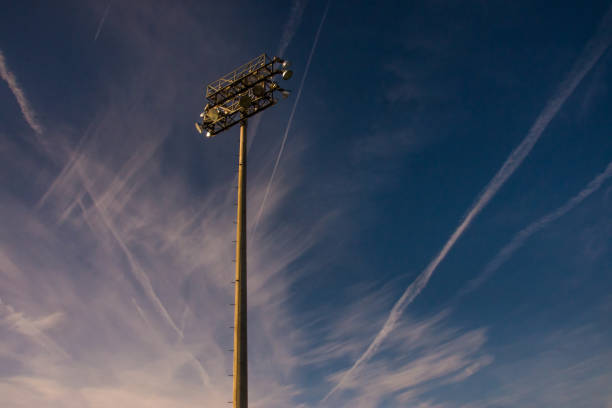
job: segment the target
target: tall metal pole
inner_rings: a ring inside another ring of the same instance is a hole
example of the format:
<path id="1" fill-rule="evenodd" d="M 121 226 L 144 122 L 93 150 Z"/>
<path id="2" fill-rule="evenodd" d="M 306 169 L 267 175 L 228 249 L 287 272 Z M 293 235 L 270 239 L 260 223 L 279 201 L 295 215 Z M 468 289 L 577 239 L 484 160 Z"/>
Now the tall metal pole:
<path id="1" fill-rule="evenodd" d="M 198 132 L 210 138 L 240 123 L 240 142 L 238 188 L 236 256 L 233 374 L 233 408 L 248 408 L 247 320 L 246 218 L 247 119 L 277 103 L 276 93 L 280 93 L 285 99 L 291 91 L 281 88 L 275 79 L 279 77 L 286 81 L 292 77 L 293 73 L 289 68 L 290 62 L 277 57 L 270 58 L 265 54 L 261 55 L 206 86 L 206 98 L 208 102 L 200 116 L 203 120 L 194 124 Z"/>
<path id="2" fill-rule="evenodd" d="M 246 189 L 247 139 L 247 122 L 244 118 L 240 124 L 240 143 L 238 185 L 237 218 L 236 261 L 235 290 L 234 342 L 233 379 L 233 408 L 248 408 L 248 373 L 247 350 L 247 297 L 246 242 Z"/>

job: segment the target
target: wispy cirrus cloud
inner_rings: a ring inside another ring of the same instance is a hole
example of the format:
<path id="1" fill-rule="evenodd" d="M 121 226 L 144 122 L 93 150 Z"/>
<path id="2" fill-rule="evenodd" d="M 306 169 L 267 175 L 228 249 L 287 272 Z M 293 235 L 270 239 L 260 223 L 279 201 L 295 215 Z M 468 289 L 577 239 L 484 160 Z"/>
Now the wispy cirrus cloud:
<path id="1" fill-rule="evenodd" d="M 549 332 L 523 333 L 510 342 L 500 346 L 491 340 L 496 329 L 480 328 L 465 329 L 453 324 L 453 309 L 445 309 L 433 315 L 417 318 L 409 313 L 398 324 L 393 335 L 384 342 L 375 358 L 366 361 L 356 375 L 350 377 L 341 399 L 343 404 L 363 408 L 393 406 L 482 408 L 496 406 L 571 406 L 584 407 L 597 406 L 610 398 L 604 390 L 610 374 L 606 368 L 611 358 L 601 326 L 596 324 L 576 325 L 569 323 L 563 327 Z M 383 300 L 368 297 L 362 303 L 363 309 L 348 307 L 341 315 L 350 321 L 335 339 L 326 339 L 325 344 L 337 346 L 327 356 L 322 349 L 319 356 L 337 362 L 338 358 L 349 359 L 356 355 L 355 343 L 365 346 L 367 340 L 362 339 L 371 323 L 380 312 Z M 347 371 L 343 370 L 330 375 L 327 380 L 336 381 Z M 388 289 L 371 292 L 384 297 L 389 294 Z M 338 401 L 330 401 L 315 406 L 337 406 Z M 483 387 L 483 378 L 495 378 L 493 382 Z M 345 355 L 335 352 L 345 345 Z M 478 377 L 464 386 L 458 384 L 469 381 L 472 377 Z"/>
<path id="2" fill-rule="evenodd" d="M 297 30 L 301 22 L 303 13 L 309 0 L 293 0 L 290 11 L 289 17 L 285 23 L 282 31 L 281 38 L 277 52 L 277 56 L 283 57 Z"/>
<path id="3" fill-rule="evenodd" d="M 37 319 L 28 318 L 24 313 L 16 311 L 12 306 L 7 304 L 0 298 L 0 325 L 5 325 L 10 329 L 24 336 L 30 340 L 43 347 L 50 352 L 58 354 L 67 359 L 70 356 L 48 336 L 43 332 L 56 326 L 63 320 L 64 316 L 62 312 L 55 312 Z"/>
<path id="4" fill-rule="evenodd" d="M 409 315 L 398 326 L 393 337 L 384 343 L 377 358 L 366 361 L 362 367 L 345 385 L 342 404 L 363 408 L 371 408 L 387 404 L 418 406 L 436 406 L 444 400 L 430 396 L 430 392 L 443 386 L 464 381 L 492 363 L 494 358 L 485 348 L 488 337 L 486 329 L 482 328 L 468 330 L 458 327 L 451 322 L 451 310 L 447 309 L 430 316 L 419 318 Z M 340 321 L 336 321 L 321 348 L 310 350 L 309 356 L 303 356 L 302 361 L 311 364 L 319 364 L 324 360 L 336 362 L 354 358 L 367 341 L 365 334 L 380 315 L 385 301 L 372 295 L 386 295 L 390 293 L 390 287 L 373 291 L 366 298 L 357 300 L 355 304 L 343 309 Z M 337 381 L 346 374 L 346 369 L 327 376 L 327 381 Z M 327 401 L 322 406 L 337 406 L 337 402 Z"/>
<path id="5" fill-rule="evenodd" d="M 191 88 L 192 81 L 174 76 L 176 60 L 192 61 L 192 53 L 175 55 L 170 42 L 152 40 L 144 34 L 152 21 L 133 17 L 144 10 L 127 7 L 117 11 L 118 27 L 129 27 L 123 38 L 163 63 L 141 65 L 138 77 L 119 76 L 109 91 L 109 104 L 100 104 L 86 130 L 53 131 L 51 137 L 64 147 L 47 160 L 30 160 L 31 151 L 9 145 L 0 153 L 15 160 L 0 162 L 5 173 L 41 174 L 35 182 L 2 192 L 3 214 L 7 219 L 0 234 L 3 243 L 0 270 L 3 280 L 1 298 L 28 316 L 48 317 L 48 310 L 62 313 L 61 330 L 47 329 L 43 334 L 76 357 L 69 363 L 48 356 L 45 348 L 33 341 L 25 351 L 21 335 L 2 326 L 0 354 L 13 363 L 0 365 L 0 394 L 13 406 L 107 406 L 111 401 L 129 406 L 168 407 L 223 406 L 231 397 L 231 374 L 232 272 L 235 191 L 231 189 L 231 165 L 225 165 L 227 157 L 219 158 L 223 143 L 196 144 L 194 160 L 222 164 L 211 184 L 189 180 L 187 167 L 181 159 L 167 169 L 167 143 L 175 125 L 160 113 L 176 106 L 177 87 Z M 268 407 L 290 405 L 299 391 L 292 378 L 297 363 L 292 344 L 285 342 L 282 336 L 301 336 L 284 305 L 291 296 L 291 285 L 298 273 L 290 266 L 316 243 L 330 218 L 323 214 L 318 224 L 275 222 L 273 212 L 259 222 L 268 239 L 252 241 L 249 256 L 250 275 L 249 290 L 251 334 L 250 343 L 253 390 L 250 405 Z M 275 194 L 267 200 L 270 207 L 281 205 L 299 181 L 299 156 L 285 168 L 295 177 L 277 176 Z M 172 7 L 184 25 L 193 23 L 193 33 L 203 29 L 196 20 Z M 250 197 L 261 198 L 264 188 L 257 178 L 249 186 Z M 174 20 L 149 15 L 160 25 Z M 19 162 L 19 171 L 10 165 Z"/>
<path id="6" fill-rule="evenodd" d="M 42 134 L 43 128 L 37 118 L 35 113 L 25 95 L 25 93 L 19 84 L 14 74 L 9 69 L 3 52 L 0 49 L 0 77 L 4 80 L 15 97 L 25 120 L 32 129 L 38 134 Z"/>
<path id="7" fill-rule="evenodd" d="M 55 117 L 48 125 L 49 139 L 61 145 L 47 161 L 46 152 L 29 153 L 27 143 L 15 150 L 9 142 L 0 151 L 0 172 L 11 187 L 0 192 L 4 228 L 0 229 L 0 297 L 17 314 L 31 321 L 45 336 L 74 357 L 69 360 L 19 332 L 8 321 L 0 325 L 0 399 L 16 407 L 46 406 L 52 408 L 125 406 L 161 408 L 174 407 L 226 406 L 231 397 L 232 292 L 235 195 L 230 182 L 235 165 L 235 132 L 204 145 L 184 122 L 194 105 L 194 85 L 217 73 L 206 73 L 213 58 L 233 49 L 214 24 L 204 25 L 180 6 L 132 7 L 127 4 L 112 12 L 121 43 L 109 44 L 130 51 L 117 53 L 117 64 L 101 98 L 91 98 L 93 118 L 85 131 L 68 126 L 59 133 Z M 339 209 L 346 210 L 346 200 L 313 206 L 302 190 L 311 188 L 317 198 L 326 196 L 312 170 L 312 157 L 301 156 L 298 137 L 287 145 L 257 230 L 249 244 L 249 334 L 250 404 L 255 408 L 345 406 L 364 408 L 399 406 L 430 408 L 513 406 L 528 406 L 530 398 L 551 407 L 556 384 L 569 388 L 578 383 L 581 375 L 559 375 L 554 382 L 538 383 L 552 390 L 540 400 L 534 385 L 552 370 L 579 372 L 579 360 L 567 365 L 552 364 L 553 359 L 538 359 L 504 368 L 495 346 L 499 333 L 480 319 L 456 318 L 451 310 L 423 315 L 406 313 L 378 349 L 344 384 L 342 396 L 321 404 L 319 400 L 370 344 L 394 303 L 397 284 L 404 288 L 405 275 L 377 290 L 377 284 L 346 288 L 346 282 L 334 282 L 333 261 L 351 269 L 360 260 L 325 238 L 350 236 L 356 219 L 349 213 L 350 227 L 339 229 L 333 224 Z M 250 169 L 249 214 L 257 214 L 270 176 L 258 168 L 259 160 Z M 606 377 L 595 372 L 599 387 L 577 386 L 570 391 L 583 396 L 605 388 Z M 385 158 L 395 154 L 368 144 L 363 154 Z M 181 39 L 210 38 L 197 53 Z M 389 137 L 407 149 L 413 148 L 411 134 Z M 501 379 L 499 388 L 484 396 L 488 378 Z M 270 144 L 265 159 L 272 164 L 277 157 Z M 517 371 L 526 375 L 524 382 L 514 382 Z M 255 217 L 249 217 L 249 231 L 254 232 Z M 465 394 L 477 388 L 469 405 Z M 20 174 L 37 176 L 21 183 Z M 314 136 L 307 127 L 300 130 L 301 135 Z M 75 113 L 80 113 L 79 106 L 66 106 Z M 459 388 L 458 399 L 447 397 Z M 590 359 L 584 359 L 585 366 L 597 365 Z M 577 408 L 578 396 L 568 400 Z M 184 37 L 172 37 L 184 28 Z"/>
<path id="8" fill-rule="evenodd" d="M 558 87 L 556 92 L 548 101 L 542 112 L 538 116 L 523 140 L 513 151 L 479 196 L 462 221 L 436 256 L 410 286 L 405 291 L 392 309 L 383 326 L 366 350 L 337 382 L 323 400 L 324 402 L 337 391 L 341 389 L 363 362 L 372 357 L 378 350 L 383 342 L 394 329 L 404 310 L 425 287 L 438 266 L 471 223 L 522 163 L 547 127 L 576 88 L 608 48 L 612 39 L 612 7 L 604 16 L 596 33 L 586 45 L 571 71 Z"/>
<path id="9" fill-rule="evenodd" d="M 42 199 L 35 209 L 26 201 L 3 190 L 3 215 L 13 222 L 5 224 L 1 234 L 8 266 L 2 289 L 12 301 L 38 309 L 61 310 L 65 317 L 63 331 L 47 334 L 56 343 L 69 347 L 78 357 L 71 365 L 47 357 L 44 348 L 33 346 L 27 350 L 2 332 L 2 355 L 17 361 L 18 373 L 10 371 L 3 358 L 0 392 L 3 401 L 18 407 L 44 406 L 55 407 L 83 406 L 100 407 L 116 404 L 135 407 L 171 407 L 223 406 L 230 397 L 231 345 L 231 272 L 233 221 L 231 189 L 221 184 L 210 188 L 205 198 L 193 194 L 193 187 L 180 177 L 162 169 L 161 153 L 153 149 L 170 134 L 170 126 L 156 122 L 142 106 L 146 95 L 135 85 L 126 104 L 115 100 L 108 107 L 100 107 L 99 120 L 94 121 L 86 138 L 59 160 L 64 165 L 58 177 L 48 178 L 45 184 L 52 187 L 36 190 L 37 185 L 25 186 Z M 282 303 L 288 298 L 291 279 L 277 279 L 316 239 L 302 226 L 269 224 L 265 218 L 261 221 L 271 239 L 253 244 L 250 265 L 255 272 L 250 281 L 251 327 L 259 327 L 251 336 L 251 369 L 258 373 L 253 379 L 252 406 L 289 406 L 298 389 L 291 383 L 291 372 L 296 363 L 290 346 L 280 338 L 295 330 Z M 157 87 L 160 82 L 169 82 L 164 69 L 143 74 L 142 89 Z M 158 92 L 152 102 L 166 109 L 177 102 L 164 96 L 171 92 Z M 279 185 L 271 205 L 282 202 L 283 192 L 293 188 L 284 180 L 276 180 Z M 260 196 L 261 186 L 253 183 L 250 192 Z M 184 335 L 182 341 L 176 340 L 176 325 Z M 130 120 L 117 119 L 130 110 Z M 155 44 L 155 51 L 163 50 L 163 44 Z M 35 220 L 37 228 L 28 228 Z M 29 171 L 41 170 L 34 165 Z"/>
<path id="10" fill-rule="evenodd" d="M 230 398 L 231 346 L 231 270 L 233 225 L 232 198 L 224 187 L 216 189 L 202 202 L 196 203 L 185 185 L 173 178 L 164 181 L 155 160 L 150 160 L 126 181 L 116 177 L 122 167 L 116 161 L 97 152 L 94 144 L 83 146 L 74 170 L 65 172 L 37 211 L 21 203 L 5 210 L 14 220 L 15 225 L 8 225 L 2 236 L 7 245 L 3 250 L 10 255 L 2 266 L 5 291 L 12 299 L 45 308 L 61 299 L 63 319 L 62 331 L 47 336 L 59 345 L 71 347 L 81 360 L 68 364 L 48 360 L 35 353 L 20 355 L 18 344 L 7 343 L 8 352 L 28 368 L 22 375 L 5 377 L 0 383 L 8 402 L 22 393 L 40 396 L 26 400 L 33 404 L 52 400 L 64 407 L 77 394 L 85 405 L 100 406 L 111 401 L 125 401 L 136 406 L 194 406 L 223 404 Z M 294 354 L 279 334 L 289 335 L 294 328 L 284 309 L 292 279 L 277 278 L 317 240 L 317 232 L 271 225 L 264 218 L 262 224 L 270 238 L 261 244 L 252 243 L 250 291 L 250 320 L 257 330 L 251 333 L 251 367 L 258 375 L 250 381 L 256 386 L 250 403 L 254 406 L 286 406 L 298 391 L 289 379 L 297 362 Z M 40 219 L 40 229 L 35 234 L 26 230 L 15 237 L 14 232 L 25 219 Z M 71 244 L 79 255 L 74 258 L 62 241 L 61 230 L 71 231 Z M 110 378 L 128 385 L 120 387 L 107 384 L 99 378 Z M 155 189 L 147 186 L 147 179 L 157 180 Z M 75 374 L 83 380 L 75 385 L 71 379 Z M 164 190 L 164 200 L 158 197 L 158 187 Z M 277 195 L 273 204 L 280 204 L 283 195 Z M 114 192 L 101 202 L 105 192 Z M 254 183 L 251 188 L 262 190 Z"/>

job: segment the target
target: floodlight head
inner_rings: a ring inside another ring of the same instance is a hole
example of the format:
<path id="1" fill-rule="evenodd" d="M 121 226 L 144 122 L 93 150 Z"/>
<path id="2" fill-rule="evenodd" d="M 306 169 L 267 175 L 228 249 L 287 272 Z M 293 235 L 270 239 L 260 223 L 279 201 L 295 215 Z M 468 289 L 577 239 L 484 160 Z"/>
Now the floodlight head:
<path id="1" fill-rule="evenodd" d="M 282 79 L 285 80 L 289 80 L 292 76 L 293 75 L 293 71 L 291 70 L 284 70 L 282 73 Z"/>
<path id="2" fill-rule="evenodd" d="M 247 94 L 243 95 L 239 98 L 239 106 L 244 109 L 248 109 L 251 105 L 252 101 L 250 96 Z"/>
<path id="3" fill-rule="evenodd" d="M 260 83 L 261 84 L 258 84 L 253 87 L 253 93 L 256 97 L 260 97 L 264 95 L 265 94 L 265 90 L 264 85 Z"/>
<path id="4" fill-rule="evenodd" d="M 208 102 L 205 107 L 196 126 L 197 131 L 207 137 L 211 137 L 239 123 L 243 123 L 246 119 L 277 103 L 277 97 L 287 98 L 290 92 L 281 88 L 279 79 L 288 80 L 292 78 L 293 72 L 290 68 L 290 62 L 282 58 L 277 57 L 269 58 L 265 53 L 239 67 L 208 85 L 206 89 L 206 98 Z M 281 95 L 275 95 L 277 90 Z"/>
<path id="5" fill-rule="evenodd" d="M 213 108 L 213 109 L 208 110 L 207 115 L 212 121 L 216 121 L 219 117 L 219 111 L 217 108 Z"/>

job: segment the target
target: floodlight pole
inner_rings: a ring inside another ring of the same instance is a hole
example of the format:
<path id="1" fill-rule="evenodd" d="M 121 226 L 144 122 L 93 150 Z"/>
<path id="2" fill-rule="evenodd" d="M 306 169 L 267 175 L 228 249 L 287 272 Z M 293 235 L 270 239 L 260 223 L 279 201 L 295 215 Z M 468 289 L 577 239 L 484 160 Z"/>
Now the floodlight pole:
<path id="1" fill-rule="evenodd" d="M 206 89 L 207 104 L 200 116 L 203 122 L 196 122 L 195 127 L 200 134 L 204 133 L 209 138 L 240 123 L 240 134 L 238 187 L 235 288 L 234 340 L 233 375 L 233 408 L 248 408 L 247 320 L 246 217 L 247 118 L 261 112 L 277 103 L 274 93 L 279 91 L 285 99 L 290 91 L 281 88 L 275 80 L 279 76 L 284 80 L 290 79 L 293 74 L 289 68 L 290 62 L 277 57 L 269 58 L 265 53 L 209 84 Z"/>
<path id="2" fill-rule="evenodd" d="M 247 284 L 246 251 L 246 183 L 247 173 L 246 169 L 247 161 L 247 120 L 243 118 L 240 124 L 240 142 L 238 182 L 236 252 L 235 297 L 234 330 L 233 386 L 233 408 L 248 408 L 248 370 L 247 347 Z"/>

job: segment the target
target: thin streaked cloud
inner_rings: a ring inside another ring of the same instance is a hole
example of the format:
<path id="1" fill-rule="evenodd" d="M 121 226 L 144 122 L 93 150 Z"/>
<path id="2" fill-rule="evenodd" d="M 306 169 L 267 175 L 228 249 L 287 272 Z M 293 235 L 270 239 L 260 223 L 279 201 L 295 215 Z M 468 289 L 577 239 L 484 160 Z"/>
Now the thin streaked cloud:
<path id="1" fill-rule="evenodd" d="M 20 108 L 22 115 L 30 127 L 38 134 L 43 134 L 43 127 L 39 122 L 34 111 L 25 95 L 24 91 L 19 84 L 15 75 L 9 69 L 3 52 L 0 49 L 0 76 L 7 84 L 14 96 Z"/>
<path id="2" fill-rule="evenodd" d="M 460 291 L 457 296 L 462 296 L 476 289 L 484 282 L 526 242 L 531 236 L 540 231 L 569 212 L 598 190 L 612 175 L 612 161 L 602 173 L 598 174 L 594 179 L 590 181 L 586 187 L 560 207 L 540 218 L 521 230 L 512 238 L 510 242 L 503 247 L 492 260 L 488 262 L 484 269 L 479 276 L 470 281 L 465 288 Z"/>
<path id="3" fill-rule="evenodd" d="M 554 95 L 548 100 L 544 109 L 538 116 L 524 139 L 513 151 L 479 196 L 462 221 L 436 256 L 415 280 L 405 291 L 393 307 L 383 326 L 365 351 L 323 399 L 325 401 L 337 391 L 343 387 L 344 382 L 348 380 L 364 361 L 372 357 L 377 351 L 383 341 L 394 329 L 404 310 L 420 293 L 426 286 L 434 272 L 464 232 L 526 158 L 547 127 L 582 80 L 608 48 L 612 39 L 612 8 L 610 8 L 602 20 L 596 34 L 587 43 L 571 71 L 560 85 Z"/>
<path id="4" fill-rule="evenodd" d="M 108 15 L 111 4 L 110 0 L 109 2 L 98 25 L 94 38 L 94 43 L 98 38 L 105 22 Z"/>
<path id="5" fill-rule="evenodd" d="M 200 87 L 253 55 L 276 51 L 292 60 L 294 96 L 264 114 L 265 131 L 249 154 L 248 204 L 249 334 L 249 405 L 255 408 L 355 407 L 482 408 L 496 406 L 587 408 L 609 404 L 610 333 L 605 320 L 612 308 L 606 267 L 608 263 L 610 148 L 606 132 L 605 94 L 593 99 L 577 121 L 575 100 L 584 96 L 580 79 L 604 81 L 606 51 L 596 66 L 603 74 L 597 79 L 588 73 L 604 43 L 590 43 L 564 82 L 563 75 L 601 20 L 586 11 L 576 17 L 563 8 L 549 17 L 548 38 L 526 18 L 538 8 L 522 4 L 489 5 L 491 13 L 483 16 L 480 4 L 399 3 L 392 9 L 375 3 L 336 10 L 327 0 L 295 0 L 279 6 L 229 3 L 174 2 L 142 7 L 130 3 L 84 2 L 76 19 L 74 8 L 41 4 L 35 13 L 2 13 L 0 26 L 16 38 L 2 47 L 7 57 L 29 48 L 28 71 L 14 71 L 32 102 L 44 100 L 44 143 L 34 145 L 10 89 L 6 88 L 0 136 L 0 213 L 0 400 L 12 407 L 222 407 L 231 401 L 236 200 L 237 128 L 207 141 L 191 126 L 205 100 Z M 448 302 L 509 241 L 508 279 L 491 280 L 486 293 Z M 450 271 L 428 281 L 417 277 L 450 234 L 467 207 L 470 211 L 437 260 Z M 552 234 L 528 251 L 514 251 L 545 226 Z M 378 338 L 391 309 L 397 312 L 390 331 Z M 574 196 L 544 217 L 540 207 Z M 43 83 L 28 83 L 38 66 L 45 69 Z M 404 307 L 427 285 L 427 295 L 405 311 Z M 251 143 L 261 119 L 248 119 Z M 407 298 L 398 306 L 396 300 L 416 277 Z M 508 157 L 493 181 L 486 175 Z M 525 160 L 512 185 L 501 187 Z M 482 212 L 494 195 L 500 207 Z M 506 41 L 506 30 L 528 36 Z M 380 340 L 370 356 L 362 357 L 376 337 Z M 509 89 L 499 78 L 520 78 Z M 91 48 L 93 39 L 105 39 L 104 47 Z M 521 133 L 537 118 L 524 142 Z M 481 41 L 483 28 L 492 42 Z M 113 36 L 103 36 L 112 22 Z M 538 104 L 552 95 L 544 110 Z"/>

